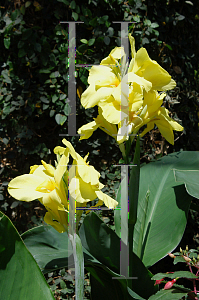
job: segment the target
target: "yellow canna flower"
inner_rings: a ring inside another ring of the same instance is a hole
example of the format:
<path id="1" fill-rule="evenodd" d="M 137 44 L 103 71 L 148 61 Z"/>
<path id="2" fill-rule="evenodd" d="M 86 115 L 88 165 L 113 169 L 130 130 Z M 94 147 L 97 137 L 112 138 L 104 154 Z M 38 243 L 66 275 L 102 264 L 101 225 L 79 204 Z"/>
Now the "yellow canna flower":
<path id="1" fill-rule="evenodd" d="M 92 107 L 98 105 L 99 116 L 91 122 L 79 128 L 78 133 L 81 135 L 80 140 L 89 138 L 98 127 L 115 138 L 119 145 L 129 139 L 129 135 L 135 135 L 141 127 L 147 124 L 147 128 L 143 131 L 142 135 L 152 129 L 155 123 L 158 126 L 162 134 L 169 142 L 173 143 L 173 130 L 183 130 L 182 126 L 177 126 L 175 121 L 171 121 L 160 108 L 162 104 L 165 93 L 160 94 L 156 91 L 165 91 L 174 88 L 176 84 L 167 71 L 162 68 L 156 61 L 151 60 L 145 48 L 141 48 L 136 53 L 135 48 L 135 39 L 129 34 L 129 39 L 131 47 L 132 58 L 128 68 L 126 61 L 126 56 L 123 47 L 117 47 L 110 52 L 109 56 L 105 58 L 101 61 L 100 66 L 93 66 L 90 70 L 88 80 L 89 86 L 82 95 L 81 100 L 82 105 L 86 108 Z M 167 124 L 167 135 L 165 131 L 165 124 Z"/>
<path id="2" fill-rule="evenodd" d="M 64 170 L 63 171 L 62 166 L 63 160 L 67 161 L 67 157 L 66 157 L 60 161 L 56 169 L 52 166 L 42 161 L 42 165 L 38 166 L 32 166 L 29 174 L 25 174 L 12 179 L 8 186 L 8 191 L 12 197 L 16 199 L 21 201 L 25 201 L 29 202 L 37 199 L 45 206 L 48 212 L 46 214 L 44 218 L 45 222 L 51 225 L 60 232 L 67 230 L 68 223 L 67 216 L 67 192 L 63 186 L 63 182 L 58 179 L 62 178 Z"/>
<path id="3" fill-rule="evenodd" d="M 109 196 L 103 193 L 101 190 L 104 186 L 99 180 L 100 176 L 99 172 L 95 170 L 93 166 L 90 166 L 87 160 L 88 154 L 84 159 L 77 153 L 73 147 L 70 142 L 63 138 L 63 143 L 64 143 L 73 159 L 73 164 L 71 172 L 75 175 L 71 179 L 69 175 L 69 192 L 74 199 L 76 199 L 76 202 L 84 204 L 97 198 L 99 198 L 98 205 L 104 204 L 111 209 L 115 208 L 117 205 L 119 203 Z M 57 153 L 57 149 L 55 147 L 55 153 Z"/>
<path id="4" fill-rule="evenodd" d="M 97 205 L 101 205 L 104 204 L 111 209 L 117 206 L 118 202 L 102 192 L 101 189 L 105 186 L 99 182 L 100 173 L 95 170 L 93 166 L 90 166 L 87 160 L 88 154 L 84 159 L 78 154 L 70 143 L 64 139 L 63 142 L 67 148 L 57 146 L 54 151 L 58 158 L 58 162 L 55 169 L 53 166 L 41 160 L 42 165 L 35 165 L 30 167 L 30 174 L 25 174 L 12 179 L 8 186 L 8 191 L 13 198 L 22 201 L 32 201 L 37 199 L 46 207 L 47 211 L 44 218 L 45 222 L 53 226 L 57 231 L 62 232 L 66 231 L 68 228 L 68 191 L 72 198 L 76 200 L 76 207 L 81 207 L 90 201 L 99 198 Z M 69 155 L 71 155 L 73 159 L 73 164 L 69 172 L 67 168 L 69 161 Z M 78 219 L 81 215 L 82 211 L 77 213 Z"/>
<path id="5" fill-rule="evenodd" d="M 94 119 L 95 120 L 91 122 L 82 126 L 82 127 L 78 129 L 78 134 L 80 134 L 81 135 L 80 140 L 84 139 L 88 139 L 93 133 L 97 128 L 99 128 L 108 134 L 116 139 L 117 135 L 117 128 L 115 124 L 112 124 L 107 121 L 103 116 L 102 114 L 102 110 L 99 106 L 98 110 L 99 114 L 96 119 L 95 117 Z"/>
<path id="6" fill-rule="evenodd" d="M 93 66 L 90 70 L 88 80 L 89 86 L 81 96 L 81 103 L 86 109 L 97 105 L 102 108 L 102 115 L 109 123 L 118 124 L 124 119 L 121 113 L 127 107 L 129 112 L 139 109 L 143 103 L 143 93 L 152 90 L 158 90 L 162 91 L 171 89 L 175 87 L 175 81 L 171 79 L 171 77 L 166 70 L 163 69 L 157 62 L 150 59 L 145 48 L 140 48 L 136 54 L 135 47 L 135 42 L 133 37 L 129 34 L 129 38 L 131 46 L 132 59 L 128 69 L 128 65 L 126 62 L 126 56 L 122 47 L 117 47 L 110 52 L 109 56 L 102 60 L 99 66 Z"/>

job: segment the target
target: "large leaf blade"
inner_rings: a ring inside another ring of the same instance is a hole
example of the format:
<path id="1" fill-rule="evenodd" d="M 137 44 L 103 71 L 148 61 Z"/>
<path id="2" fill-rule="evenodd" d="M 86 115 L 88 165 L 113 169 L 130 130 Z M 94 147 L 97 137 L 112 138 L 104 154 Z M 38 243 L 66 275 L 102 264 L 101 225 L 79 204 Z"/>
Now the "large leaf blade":
<path id="1" fill-rule="evenodd" d="M 188 193 L 192 196 L 198 199 L 199 199 L 199 170 L 174 170 L 175 177 L 177 182 L 181 182 L 185 183 L 185 186 Z"/>
<path id="2" fill-rule="evenodd" d="M 81 227 L 79 232 L 82 243 L 85 249 L 99 261 L 103 265 L 107 267 L 115 273 L 120 274 L 120 262 L 121 260 L 120 255 L 122 255 L 120 249 L 120 239 L 115 232 L 108 227 L 95 213 L 91 212 L 90 214 L 86 216 Z M 146 299 L 152 294 L 156 292 L 157 288 L 158 287 L 154 287 L 154 283 L 151 279 L 152 275 L 146 268 L 139 258 L 131 251 L 133 267 L 132 268 L 132 274 L 131 276 L 135 279 L 132 279 L 132 290 L 136 293 L 142 297 Z M 106 294 L 106 290 L 103 288 L 103 284 L 101 284 L 101 288 Z M 103 283 L 103 278 L 100 277 L 100 278 Z M 143 286 L 145 287 L 143 290 Z"/>
<path id="3" fill-rule="evenodd" d="M 134 232 L 134 251 L 141 259 L 146 266 L 149 267 L 162 258 L 169 252 L 170 252 L 177 246 L 181 239 L 186 225 L 188 212 L 190 204 L 192 198 L 186 192 L 184 185 L 176 182 L 173 173 L 173 169 L 194 169 L 199 158 L 199 153 L 193 152 L 180 152 L 171 154 L 155 162 L 150 163 L 141 167 L 140 174 L 140 183 L 138 209 L 138 217 Z M 146 205 L 146 196 L 149 192 L 148 205 Z M 140 243 L 140 236 L 143 235 L 142 241 Z M 143 224 L 143 218 L 145 221 Z"/>
<path id="4" fill-rule="evenodd" d="M 7 216 L 0 212 L 0 238 L 1 242 L 0 253 L 0 299 L 12 300 L 21 299 L 32 300 L 36 300 L 40 299 L 47 300 L 54 299 L 51 291 L 46 281 L 33 257 L 27 249 L 24 243 L 19 234 Z"/>

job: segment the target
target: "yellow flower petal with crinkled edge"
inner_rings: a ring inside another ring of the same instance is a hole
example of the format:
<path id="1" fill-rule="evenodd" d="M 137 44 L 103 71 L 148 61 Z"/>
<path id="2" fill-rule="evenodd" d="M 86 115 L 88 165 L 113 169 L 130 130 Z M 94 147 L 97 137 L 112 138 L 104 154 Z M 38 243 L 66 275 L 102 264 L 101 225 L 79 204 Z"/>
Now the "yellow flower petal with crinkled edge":
<path id="1" fill-rule="evenodd" d="M 58 213 L 58 208 L 62 209 L 63 207 L 64 209 L 63 203 L 62 205 L 61 199 L 58 194 L 56 189 L 55 189 L 51 192 L 46 194 L 42 197 L 41 202 L 47 209 L 49 209 L 54 212 L 55 215 L 59 216 Z"/>
<path id="2" fill-rule="evenodd" d="M 100 174 L 99 172 L 95 170 L 93 166 L 89 166 L 81 156 L 77 153 L 75 151 L 71 143 L 64 139 L 62 142 L 69 148 L 69 151 L 74 160 L 74 166 L 76 166 L 78 175 L 87 183 L 91 183 L 91 185 L 95 185 L 98 184 L 99 180 Z"/>
<path id="3" fill-rule="evenodd" d="M 112 65 L 114 62 L 114 60 L 118 60 L 125 55 L 124 48 L 122 47 L 115 47 L 110 53 L 108 57 L 104 58 L 101 62 L 100 65 Z M 110 58 L 112 57 L 113 59 Z"/>
<path id="4" fill-rule="evenodd" d="M 50 176 L 45 173 L 45 169 L 43 165 L 39 165 L 38 168 L 37 167 L 33 173 L 35 175 L 41 177 L 45 180 L 49 179 L 50 178 L 52 177 Z"/>
<path id="5" fill-rule="evenodd" d="M 106 206 L 111 209 L 114 209 L 118 204 L 118 202 L 106 194 L 103 193 L 103 192 L 99 190 L 100 191 L 96 191 L 96 193 L 99 199 L 103 201 Z"/>
<path id="6" fill-rule="evenodd" d="M 81 102 L 82 106 L 87 109 L 93 107 L 98 104 L 99 101 L 107 98 L 111 95 L 112 91 L 112 87 L 103 87 L 97 90 L 92 86 L 94 85 L 90 85 L 86 90 L 84 96 L 82 93 Z"/>
<path id="7" fill-rule="evenodd" d="M 72 178 L 72 179 L 69 184 L 69 192 L 74 199 L 76 199 L 77 202 L 82 203 L 91 201 L 97 198 L 96 192 L 93 190 L 91 184 L 85 182 L 80 178 Z"/>
<path id="8" fill-rule="evenodd" d="M 115 101 L 113 97 L 108 97 L 110 98 L 105 101 L 100 101 L 98 105 L 102 110 L 102 114 L 104 118 L 105 119 L 110 123 L 114 124 L 118 124 L 121 120 L 121 115 L 120 104 L 116 101 Z"/>
<path id="9" fill-rule="evenodd" d="M 162 87 L 158 90 L 161 91 L 165 91 L 173 89 L 176 87 L 176 83 L 172 78 L 171 80 L 167 85 L 163 86 L 160 86 Z"/>
<path id="10" fill-rule="evenodd" d="M 30 166 L 30 174 L 33 174 L 35 171 L 39 166 L 40 165 L 33 165 L 35 166 Z"/>
<path id="11" fill-rule="evenodd" d="M 88 139 L 93 133 L 100 125 L 95 122 L 97 121 L 93 121 L 84 125 L 78 129 L 78 133 L 80 136 L 80 140 L 84 139 Z"/>
<path id="12" fill-rule="evenodd" d="M 88 83 L 91 85 L 96 84 L 96 82 L 102 80 L 103 82 L 106 78 L 109 81 L 114 81 L 116 76 L 115 75 L 109 67 L 103 65 L 99 65 L 97 66 L 92 66 L 92 67 L 89 71 Z"/>
<path id="13" fill-rule="evenodd" d="M 54 219 L 52 214 L 50 212 L 46 212 L 45 216 L 44 217 L 44 221 L 48 224 L 50 225 L 56 230 L 60 233 L 62 233 L 66 231 L 66 230 L 63 225 L 59 223 L 56 219 Z"/>
<path id="14" fill-rule="evenodd" d="M 57 184 L 58 185 L 61 181 L 62 177 L 67 170 L 67 166 L 69 161 L 69 149 L 64 148 L 65 151 L 64 152 L 60 159 L 54 174 L 55 181 Z"/>
<path id="15" fill-rule="evenodd" d="M 160 115 L 170 124 L 173 129 L 174 130 L 179 131 L 183 131 L 184 128 L 178 123 L 171 118 L 169 116 L 169 112 L 165 107 L 161 107 L 160 110 Z"/>
<path id="16" fill-rule="evenodd" d="M 73 159 L 78 160 L 78 158 L 79 154 L 77 154 L 74 148 L 70 142 L 69 142 L 65 139 L 62 140 L 62 141 L 65 146 L 69 148 L 69 151 L 71 155 L 73 158 Z"/>
<path id="17" fill-rule="evenodd" d="M 149 80 L 152 84 L 152 88 L 155 90 L 162 90 L 162 88 L 170 83 L 171 79 L 171 77 L 168 72 L 161 67 L 156 61 L 151 60 L 145 48 L 142 48 L 137 51 L 135 59 L 133 69 L 132 71 L 136 73 L 139 76 L 144 77 L 148 82 Z"/>
<path id="18" fill-rule="evenodd" d="M 148 80 L 145 79 L 145 78 L 138 76 L 138 75 L 131 72 L 127 74 L 126 74 L 123 79 L 125 81 L 129 83 L 134 82 L 141 86 L 142 88 L 146 90 L 147 93 L 152 87 L 152 83 Z"/>
<path id="19" fill-rule="evenodd" d="M 96 122 L 96 123 L 100 125 L 100 129 L 101 129 L 109 135 L 115 138 L 116 140 L 117 133 L 117 129 L 116 125 L 112 124 L 105 119 L 102 114 L 102 110 L 101 107 L 98 107 L 98 111 L 99 113 L 96 119 L 95 117 L 94 119 Z"/>
<path id="20" fill-rule="evenodd" d="M 140 85 L 135 82 L 133 82 L 131 87 L 129 91 L 129 110 L 134 112 L 140 109 L 143 103 L 143 92 L 140 86 Z"/>
<path id="21" fill-rule="evenodd" d="M 147 109 L 145 113 L 142 117 L 145 121 L 148 118 L 152 117 L 155 114 L 157 114 L 157 112 L 160 108 L 163 102 L 163 100 L 166 95 L 165 93 L 160 94 L 159 95 L 157 91 L 153 91 L 153 90 L 146 93 L 144 93 L 144 97 L 143 104 L 144 107 L 147 106 Z"/>
<path id="22" fill-rule="evenodd" d="M 46 194 L 45 193 L 38 191 L 36 191 L 36 189 L 41 183 L 41 182 L 43 179 L 33 174 L 25 174 L 12 179 L 8 186 L 8 191 L 12 197 L 13 197 L 18 200 L 23 201 L 27 201 L 27 202 L 35 200 L 40 198 L 44 196 Z"/>
<path id="23" fill-rule="evenodd" d="M 155 124 L 156 124 L 159 130 L 162 135 L 170 144 L 174 145 L 174 137 L 173 130 L 172 126 L 164 119 L 162 118 L 159 120 L 155 120 Z"/>
<path id="24" fill-rule="evenodd" d="M 131 48 L 131 54 L 132 58 L 134 58 L 136 54 L 135 45 L 135 41 L 134 37 L 130 36 L 132 35 L 130 34 L 128 35 Z"/>
<path id="25" fill-rule="evenodd" d="M 84 182 L 89 183 L 92 185 L 98 185 L 99 181 L 100 173 L 92 166 L 90 166 L 85 163 L 85 165 L 83 165 L 79 162 L 81 161 L 77 161 L 77 167 L 78 173 L 80 177 Z"/>
<path id="26" fill-rule="evenodd" d="M 45 168 L 44 173 L 48 175 L 49 176 L 54 177 L 55 168 L 51 165 L 46 163 L 45 161 L 41 160 L 42 164 L 44 167 Z"/>
<path id="27" fill-rule="evenodd" d="M 147 123 L 147 127 L 144 129 L 140 135 L 140 137 L 144 137 L 143 136 L 154 128 L 154 122 L 150 121 L 152 122 Z"/>
<path id="28" fill-rule="evenodd" d="M 49 193 L 53 190 L 55 189 L 55 182 L 52 180 L 45 180 L 44 182 L 37 186 L 36 191 L 38 191 L 44 193 Z"/>
<path id="29" fill-rule="evenodd" d="M 64 147 L 58 146 L 54 148 L 54 153 L 56 154 L 63 155 L 66 149 Z"/>

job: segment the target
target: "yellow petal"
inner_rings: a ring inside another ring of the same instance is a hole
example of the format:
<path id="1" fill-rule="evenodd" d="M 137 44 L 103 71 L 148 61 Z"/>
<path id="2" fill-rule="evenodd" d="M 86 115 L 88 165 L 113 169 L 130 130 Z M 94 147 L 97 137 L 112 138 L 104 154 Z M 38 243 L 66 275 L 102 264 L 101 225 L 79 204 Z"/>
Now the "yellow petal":
<path id="1" fill-rule="evenodd" d="M 81 203 L 88 202 L 93 200 L 97 197 L 95 192 L 92 188 L 91 184 L 86 183 L 80 178 L 72 178 L 69 185 L 69 192 L 74 199 L 76 199 L 76 201 Z"/>
<path id="2" fill-rule="evenodd" d="M 55 182 L 52 180 L 45 180 L 45 181 L 41 183 L 41 184 L 37 186 L 36 191 L 38 191 L 44 193 L 49 193 L 55 189 Z"/>
<path id="3" fill-rule="evenodd" d="M 62 140 L 62 141 L 65 146 L 69 148 L 69 151 L 71 155 L 73 158 L 73 159 L 77 160 L 78 159 L 78 155 L 75 150 L 71 143 L 69 142 L 65 139 Z"/>
<path id="4" fill-rule="evenodd" d="M 104 81 L 104 79 L 110 80 L 108 79 L 111 77 L 115 77 L 115 76 L 112 71 L 112 69 L 106 66 L 101 65 L 99 66 L 92 66 L 92 67 L 89 72 L 88 83 L 91 85 L 95 85 L 96 81 L 100 81 L 100 80 Z"/>
<path id="5" fill-rule="evenodd" d="M 110 66 L 114 64 L 116 64 L 116 60 L 120 60 L 123 55 L 124 57 L 125 52 L 124 54 L 124 48 L 122 47 L 118 47 L 114 48 L 110 53 L 109 56 L 105 58 L 101 61 L 100 65 L 110 65 Z"/>
<path id="6" fill-rule="evenodd" d="M 109 123 L 114 124 L 118 124 L 121 120 L 121 116 L 120 103 L 119 105 L 117 101 L 115 101 L 113 97 L 108 97 L 110 98 L 106 101 L 100 101 L 99 106 L 102 110 L 102 115 Z"/>
<path id="7" fill-rule="evenodd" d="M 37 167 L 33 173 L 35 175 L 41 177 L 45 180 L 49 179 L 50 178 L 52 177 L 50 176 L 45 173 L 45 169 L 43 165 L 40 165 L 38 168 Z"/>
<path id="8" fill-rule="evenodd" d="M 87 109 L 88 108 L 90 108 L 96 105 L 96 103 L 92 101 L 92 97 L 96 92 L 95 85 L 93 84 L 91 84 L 83 93 L 81 97 L 81 103 L 83 107 Z"/>
<path id="9" fill-rule="evenodd" d="M 102 114 L 102 110 L 100 106 L 98 110 L 99 112 L 99 114 L 96 119 L 93 119 L 97 122 L 96 123 L 100 125 L 100 129 L 101 129 L 109 135 L 114 137 L 116 139 L 117 132 L 117 128 L 116 125 L 110 123 L 104 118 Z"/>
<path id="10" fill-rule="evenodd" d="M 41 198 L 42 197 L 46 194 L 38 191 L 36 191 L 37 186 L 38 186 L 43 182 L 43 178 L 36 176 L 33 174 L 25 174 L 12 179 L 8 186 L 8 191 L 12 197 L 13 197 L 18 200 L 23 201 L 30 201 Z"/>
<path id="11" fill-rule="evenodd" d="M 118 204 L 118 202 L 109 196 L 105 194 L 101 191 L 96 191 L 96 193 L 99 199 L 103 201 L 106 206 L 111 209 L 114 209 Z"/>
<path id="12" fill-rule="evenodd" d="M 174 130 L 179 131 L 183 131 L 184 128 L 178 123 L 171 118 L 170 119 L 168 111 L 165 107 L 161 107 L 160 109 L 161 113 L 161 116 L 165 118 L 166 121 L 170 124 L 173 129 Z"/>
<path id="13" fill-rule="evenodd" d="M 87 183 L 91 183 L 91 185 L 98 185 L 100 176 L 100 173 L 98 171 L 97 172 L 93 166 L 91 166 L 84 164 L 86 165 L 77 165 L 78 171 L 78 173 L 82 180 Z M 77 163 L 79 163 L 78 161 Z"/>
<path id="14" fill-rule="evenodd" d="M 58 146 L 54 148 L 54 153 L 56 154 L 63 155 L 66 149 L 64 147 Z"/>
<path id="15" fill-rule="evenodd" d="M 140 109 L 143 103 L 143 92 L 139 84 L 138 84 L 134 82 L 131 87 L 129 95 L 129 110 L 132 111 L 136 111 Z"/>
<path id="16" fill-rule="evenodd" d="M 62 176 L 63 176 L 66 171 L 67 173 L 67 167 L 69 160 L 69 149 L 65 149 L 65 151 L 64 153 L 61 157 L 58 164 L 54 174 L 54 178 L 57 185 L 59 187 L 60 184 L 62 180 Z"/>
<path id="17" fill-rule="evenodd" d="M 176 87 L 176 83 L 172 78 L 171 80 L 167 85 L 160 87 L 162 88 L 158 90 L 162 91 L 165 91 L 173 89 Z"/>
<path id="18" fill-rule="evenodd" d="M 152 84 L 152 88 L 155 90 L 162 90 L 162 88 L 170 83 L 171 79 L 171 77 L 166 70 L 165 70 L 155 61 L 151 60 L 145 48 L 140 48 L 136 54 L 136 56 L 133 71 L 139 76 L 144 77 L 148 82 L 149 80 Z"/>
<path id="19" fill-rule="evenodd" d="M 139 76 L 131 72 L 127 74 L 126 74 L 123 79 L 124 80 L 125 80 L 130 83 L 133 82 L 137 83 L 139 85 L 146 90 L 147 93 L 152 87 L 152 83 L 147 78 L 147 80 L 142 77 Z"/>
<path id="20" fill-rule="evenodd" d="M 43 167 L 44 165 L 45 171 L 44 169 L 45 174 L 47 174 L 49 176 L 54 177 L 54 175 L 55 169 L 52 165 L 48 164 L 42 160 L 41 160 Z"/>
<path id="21" fill-rule="evenodd" d="M 140 137 L 144 137 L 143 136 L 154 128 L 154 122 L 150 121 L 152 122 L 147 123 L 147 127 L 144 129 L 140 135 Z"/>
<path id="22" fill-rule="evenodd" d="M 162 118 L 161 120 L 156 120 L 154 121 L 160 131 L 160 132 L 165 139 L 171 144 L 174 145 L 174 136 L 173 131 L 171 126 L 167 121 Z"/>
<path id="23" fill-rule="evenodd" d="M 78 134 L 80 134 L 80 140 L 84 139 L 88 139 L 99 126 L 100 125 L 95 122 L 97 121 L 93 121 L 89 123 L 84 125 L 78 129 Z"/>
<path id="24" fill-rule="evenodd" d="M 44 217 L 44 221 L 48 224 L 50 225 L 56 230 L 60 233 L 62 233 L 66 231 L 66 230 L 63 225 L 59 223 L 56 219 L 54 219 L 52 214 L 50 212 L 46 212 L 45 216 Z"/>
<path id="25" fill-rule="evenodd" d="M 30 166 L 30 174 L 33 174 L 35 171 L 39 166 L 40 165 L 33 165 L 35 166 Z"/>
<path id="26" fill-rule="evenodd" d="M 130 36 L 132 35 L 130 34 L 128 35 L 131 48 L 131 52 L 132 58 L 134 58 L 136 53 L 135 48 L 135 41 L 134 37 Z"/>

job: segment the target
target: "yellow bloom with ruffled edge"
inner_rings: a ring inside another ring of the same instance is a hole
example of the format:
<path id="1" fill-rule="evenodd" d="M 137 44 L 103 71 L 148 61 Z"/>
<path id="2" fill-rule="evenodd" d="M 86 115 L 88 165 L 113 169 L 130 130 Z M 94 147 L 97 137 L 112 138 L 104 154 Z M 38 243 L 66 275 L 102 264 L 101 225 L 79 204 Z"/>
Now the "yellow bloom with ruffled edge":
<path id="1" fill-rule="evenodd" d="M 143 103 L 143 93 L 153 90 L 165 91 L 174 88 L 176 84 L 167 71 L 162 68 L 157 62 L 150 59 L 145 48 L 140 48 L 136 54 L 135 47 L 135 42 L 133 37 L 129 34 L 129 41 L 130 39 L 132 59 L 128 68 L 126 61 L 126 56 L 123 47 L 117 47 L 110 52 L 109 56 L 102 60 L 99 66 L 93 66 L 90 70 L 88 80 L 89 86 L 81 96 L 81 103 L 86 109 L 97 105 L 102 109 L 102 116 L 111 124 L 119 124 L 125 117 L 125 109 L 128 109 L 129 113 L 140 109 Z M 121 96 L 123 92 L 123 98 Z"/>
<path id="2" fill-rule="evenodd" d="M 141 137 L 154 128 L 154 125 L 156 125 L 162 135 L 170 144 L 174 145 L 174 136 L 173 131 L 183 131 L 184 128 L 178 123 L 176 121 L 169 117 L 169 112 L 165 107 L 161 107 L 163 100 L 163 98 L 167 95 L 163 93 L 163 94 L 159 95 L 157 92 L 153 91 L 153 92 L 146 93 L 144 101 L 145 105 L 145 106 L 142 113 L 142 118 L 143 122 L 142 126 L 146 124 L 147 126 L 144 130 L 140 135 Z"/>
<path id="3" fill-rule="evenodd" d="M 169 143 L 174 144 L 174 137 L 173 130 L 179 131 L 183 131 L 183 127 L 171 118 L 169 116 L 169 111 L 160 105 L 163 105 L 163 100 L 166 95 L 165 93 L 160 94 L 156 91 L 151 90 L 147 93 L 144 93 L 143 105 L 139 110 L 130 112 L 128 117 L 125 118 L 117 125 L 109 123 L 102 115 L 101 109 L 99 107 L 99 114 L 94 121 L 82 126 L 77 132 L 81 135 L 80 140 L 89 138 L 98 127 L 111 136 L 114 137 L 119 145 L 128 140 L 130 135 L 136 135 L 143 125 L 147 125 L 147 126 L 140 135 L 141 137 L 154 128 L 155 124 L 159 129 L 161 134 Z"/>
<path id="4" fill-rule="evenodd" d="M 142 121 L 138 125 L 133 127 L 130 131 L 136 133 L 142 126 L 147 125 L 147 126 L 140 135 L 141 137 L 154 128 L 155 124 L 157 126 L 160 131 L 162 135 L 169 143 L 173 145 L 174 143 L 174 136 L 173 132 L 174 130 L 179 131 L 183 131 L 184 128 L 178 123 L 176 121 L 169 117 L 169 112 L 165 107 L 161 107 L 163 100 L 166 95 L 165 93 L 160 94 L 156 91 L 151 91 L 149 92 L 144 94 L 143 108 L 139 114 L 140 121 Z M 132 124 L 132 119 L 131 122 Z"/>
<path id="5" fill-rule="evenodd" d="M 93 166 L 90 166 L 87 160 L 88 154 L 84 159 L 77 153 L 73 147 L 70 142 L 65 139 L 62 141 L 67 148 L 69 152 L 73 159 L 73 163 L 72 168 L 73 168 L 72 173 L 76 175 L 72 177 L 71 179 L 69 175 L 69 192 L 71 196 L 75 199 L 77 203 L 85 204 L 90 201 L 95 200 L 97 197 L 99 200 L 96 206 L 100 206 L 104 203 L 108 208 L 113 209 L 117 206 L 118 202 L 112 198 L 101 191 L 104 186 L 99 180 L 100 176 L 99 172 L 95 170 Z M 55 154 L 62 154 L 65 150 L 65 148 L 59 147 L 54 149 Z"/>
<path id="6" fill-rule="evenodd" d="M 47 211 L 44 218 L 45 222 L 53 226 L 57 231 L 62 232 L 67 231 L 68 221 L 67 212 L 68 205 L 68 201 L 67 188 L 64 183 L 62 179 L 64 175 L 69 158 L 69 153 L 67 149 L 59 162 L 56 169 L 53 166 L 42 161 L 42 165 L 37 166 L 37 165 L 30 167 L 30 174 L 25 174 L 12 179 L 8 186 L 8 191 L 12 197 L 16 199 L 21 201 L 25 201 L 29 202 L 37 199 L 46 207 Z"/>

